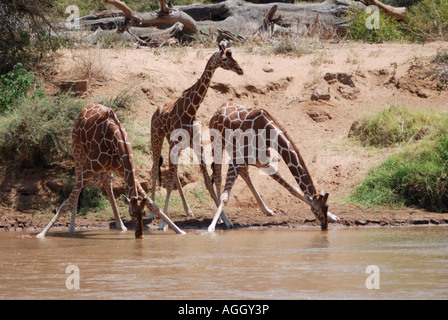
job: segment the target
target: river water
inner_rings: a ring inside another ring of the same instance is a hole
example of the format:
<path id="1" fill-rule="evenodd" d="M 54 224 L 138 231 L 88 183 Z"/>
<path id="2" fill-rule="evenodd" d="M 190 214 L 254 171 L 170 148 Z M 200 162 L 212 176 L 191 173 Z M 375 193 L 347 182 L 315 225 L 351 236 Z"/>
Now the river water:
<path id="1" fill-rule="evenodd" d="M 377 228 L 332 228 L 328 233 L 315 229 L 242 229 L 223 231 L 210 234 L 202 230 L 189 230 L 186 235 L 177 235 L 170 231 L 166 233 L 155 231 L 146 232 L 144 239 L 135 239 L 132 231 L 122 232 L 116 230 L 80 231 L 73 237 L 64 232 L 52 232 L 44 239 L 36 239 L 35 234 L 12 232 L 0 232 L 0 299 L 448 299 L 448 226 Z"/>

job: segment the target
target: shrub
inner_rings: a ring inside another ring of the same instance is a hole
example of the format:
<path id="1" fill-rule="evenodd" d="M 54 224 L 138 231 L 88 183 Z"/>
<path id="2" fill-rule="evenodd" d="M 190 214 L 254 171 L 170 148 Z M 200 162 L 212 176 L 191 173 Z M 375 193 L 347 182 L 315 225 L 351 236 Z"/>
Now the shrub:
<path id="1" fill-rule="evenodd" d="M 350 8 L 346 16 L 350 19 L 350 25 L 347 31 L 347 37 L 357 41 L 377 42 L 386 41 L 395 41 L 410 40 L 410 36 L 406 29 L 406 24 L 395 20 L 391 18 L 379 11 L 379 28 L 368 28 L 366 22 L 373 13 L 369 13 L 363 8 Z"/>
<path id="2" fill-rule="evenodd" d="M 368 175 L 361 185 L 356 189 L 350 197 L 352 201 L 369 206 L 378 206 L 385 205 L 393 207 L 416 206 L 428 210 L 438 212 L 448 212 L 448 135 L 446 134 L 431 141 L 428 140 L 415 146 L 409 147 L 404 151 L 390 157 L 378 166 L 370 170 Z"/>
<path id="3" fill-rule="evenodd" d="M 387 147 L 406 142 L 404 149 L 400 152 L 387 158 L 383 163 L 370 169 L 368 175 L 361 184 L 350 196 L 351 201 L 368 206 L 389 206 L 393 207 L 414 206 L 437 212 L 448 212 L 448 113 L 438 113 L 430 109 L 423 109 L 412 111 L 403 106 L 393 104 L 382 111 L 364 118 L 356 126 L 352 126 L 351 134 L 365 145 L 369 145 L 377 147 Z"/>
<path id="4" fill-rule="evenodd" d="M 411 7 L 406 16 L 407 23 L 409 30 L 421 40 L 440 40 L 444 41 L 448 40 L 448 0 L 423 0 Z"/>
<path id="5" fill-rule="evenodd" d="M 0 3 L 0 34 L 2 35 L 0 43 L 0 55 L 2 63 L 0 65 L 0 75 L 12 70 L 12 69 L 19 61 L 29 70 L 36 68 L 43 59 L 47 58 L 47 53 L 57 50 L 61 46 L 61 41 L 56 38 L 52 37 L 48 30 L 51 26 L 47 20 L 46 15 L 51 12 L 54 6 L 55 0 L 37 0 L 33 1 L 21 0 L 2 0 Z"/>
<path id="6" fill-rule="evenodd" d="M 5 166 L 15 168 L 35 166 L 47 166 L 60 159 L 71 157 L 71 132 L 75 121 L 84 105 L 81 101 L 73 99 L 69 94 L 53 98 L 42 96 L 32 98 L 25 98 L 22 102 L 17 104 L 8 112 L 0 117 L 0 160 Z"/>
<path id="7" fill-rule="evenodd" d="M 444 40 L 448 40 L 448 0 L 423 0 L 419 1 L 411 0 L 393 0 L 385 2 L 397 6 L 404 6 L 408 7 L 405 21 L 397 21 L 387 16 L 380 11 L 380 25 L 379 29 L 367 29 L 366 22 L 371 13 L 367 13 L 365 9 L 358 9 L 354 8 L 350 10 L 347 15 L 351 19 L 351 24 L 346 35 L 351 39 L 359 41 L 377 42 L 382 41 L 399 41 L 403 40 L 410 41 L 423 41 Z"/>
<path id="8" fill-rule="evenodd" d="M 448 126 L 448 114 L 444 113 L 438 113 L 431 109 L 423 109 L 412 111 L 402 105 L 392 104 L 383 110 L 377 113 L 366 116 L 352 126 L 350 136 L 359 141 L 365 146 L 386 147 L 390 147 L 402 143 L 408 143 L 420 140 L 425 136 L 432 136 L 445 133 Z"/>
<path id="9" fill-rule="evenodd" d="M 299 57 L 303 55 L 311 53 L 313 50 L 310 44 L 310 41 L 297 37 L 286 35 L 277 38 L 273 43 L 271 51 L 274 54 L 279 54 L 290 55 Z"/>
<path id="10" fill-rule="evenodd" d="M 34 73 L 26 71 L 21 63 L 19 63 L 14 66 L 13 70 L 5 74 L 0 76 L 0 115 L 6 111 L 14 104 L 18 103 L 22 99 L 27 96 L 33 97 L 36 96 L 40 96 L 43 94 L 40 88 L 31 93 L 29 92 L 34 83 Z"/>

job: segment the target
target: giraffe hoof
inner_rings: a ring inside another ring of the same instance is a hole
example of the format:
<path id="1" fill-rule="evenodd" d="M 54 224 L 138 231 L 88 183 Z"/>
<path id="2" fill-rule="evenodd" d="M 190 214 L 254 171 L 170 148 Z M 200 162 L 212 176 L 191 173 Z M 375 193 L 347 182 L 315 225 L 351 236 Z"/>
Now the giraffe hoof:
<path id="1" fill-rule="evenodd" d="M 208 229 L 209 234 L 210 233 L 214 233 L 215 232 L 215 228 L 210 226 Z"/>
<path id="2" fill-rule="evenodd" d="M 339 217 L 335 215 L 330 213 L 331 212 L 327 212 L 327 215 L 329 219 L 333 222 L 339 222 L 340 220 L 340 218 Z"/>
<path id="3" fill-rule="evenodd" d="M 42 232 L 38 234 L 37 233 L 36 238 L 43 239 L 45 238 L 45 234 L 43 234 Z"/>
<path id="4" fill-rule="evenodd" d="M 265 211 L 263 212 L 268 216 L 275 216 L 275 211 L 271 210 L 272 209 L 268 209 Z"/>

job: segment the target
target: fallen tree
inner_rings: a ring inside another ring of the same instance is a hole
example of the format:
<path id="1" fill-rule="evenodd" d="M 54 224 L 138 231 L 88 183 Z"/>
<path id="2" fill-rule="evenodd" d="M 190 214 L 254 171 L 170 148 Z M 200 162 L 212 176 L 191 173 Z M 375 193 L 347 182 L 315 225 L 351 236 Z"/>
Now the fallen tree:
<path id="1" fill-rule="evenodd" d="M 135 12 L 128 7 L 125 2 L 118 0 L 104 0 L 108 4 L 113 6 L 119 10 L 104 11 L 78 18 L 78 24 L 85 29 L 96 30 L 100 28 L 104 30 L 115 30 L 120 33 L 129 32 L 139 44 L 155 43 L 157 46 L 171 38 L 183 41 L 189 39 L 192 34 L 206 30 L 213 32 L 218 31 L 220 37 L 224 34 L 241 37 L 239 39 L 259 32 L 263 32 L 271 36 L 281 33 L 298 33 L 302 35 L 310 34 L 318 29 L 328 33 L 343 32 L 349 23 L 346 13 L 352 6 L 361 7 L 368 5 L 376 5 L 388 14 L 400 20 L 404 19 L 405 13 L 405 8 L 396 8 L 382 4 L 377 0 L 327 0 L 323 3 L 305 4 L 277 3 L 253 3 L 240 0 L 229 0 L 213 4 L 196 4 L 174 7 L 165 0 L 159 0 L 160 10 L 153 12 Z"/>

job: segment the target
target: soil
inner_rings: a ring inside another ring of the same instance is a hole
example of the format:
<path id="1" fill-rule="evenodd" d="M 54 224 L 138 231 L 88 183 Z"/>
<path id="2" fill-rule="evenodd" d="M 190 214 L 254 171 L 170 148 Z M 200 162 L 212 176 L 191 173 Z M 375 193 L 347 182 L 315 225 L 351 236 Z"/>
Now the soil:
<path id="1" fill-rule="evenodd" d="M 269 111 L 288 131 L 306 162 L 316 187 L 330 193 L 330 211 L 341 218 L 340 223 L 331 223 L 330 228 L 341 226 L 387 226 L 421 224 L 448 224 L 448 214 L 428 212 L 413 208 L 394 210 L 387 208 L 366 209 L 347 204 L 343 199 L 365 176 L 369 168 L 386 158 L 394 149 L 364 149 L 347 138 L 352 124 L 365 114 L 377 111 L 394 102 L 413 108 L 429 107 L 446 112 L 448 105 L 448 92 L 434 74 L 434 70 L 440 70 L 432 62 L 438 50 L 448 50 L 448 42 L 436 42 L 423 45 L 396 43 L 370 44 L 343 42 L 337 44 L 325 43 L 316 44 L 313 53 L 297 57 L 274 55 L 249 54 L 247 48 L 233 48 L 233 55 L 245 72 L 243 77 L 222 69 L 216 71 L 210 88 L 197 116 L 205 128 L 215 110 L 226 101 L 233 101 L 251 108 L 263 108 Z M 95 73 L 91 73 L 90 85 L 82 95 L 87 104 L 105 97 L 116 97 L 124 88 L 134 97 L 129 117 L 137 119 L 148 134 L 151 117 L 158 105 L 177 97 L 200 77 L 207 61 L 216 49 L 186 47 L 173 49 L 93 49 L 83 59 L 91 55 L 98 65 Z M 69 160 L 55 168 L 32 168 L 20 171 L 0 182 L 0 230 L 38 230 L 45 227 L 52 215 L 43 213 L 45 207 L 48 213 L 58 207 L 47 208 L 61 190 L 63 179 L 74 174 L 73 164 Z M 291 195 L 266 175 L 260 175 L 256 169 L 251 169 L 251 177 L 266 203 L 276 213 L 274 217 L 264 216 L 242 179 L 238 179 L 233 188 L 226 211 L 236 227 L 260 226 L 287 227 L 318 227 L 317 221 L 307 206 Z M 68 80 L 79 80 L 82 61 L 77 50 L 62 50 L 45 89 L 50 93 L 58 91 L 57 83 Z M 207 228 L 214 213 L 213 206 L 204 208 L 193 204 L 194 217 L 186 217 L 182 211 L 169 213 L 180 228 Z M 186 165 L 180 177 L 188 192 L 203 187 L 198 165 Z M 77 228 L 114 228 L 112 212 L 109 218 L 94 218 L 89 215 L 77 218 Z M 137 161 L 139 180 L 148 186 L 151 164 Z M 279 172 L 291 182 L 292 178 L 283 162 L 279 161 Z M 68 214 L 57 223 L 56 227 L 66 228 L 70 219 Z M 159 223 L 146 221 L 150 228 L 156 228 Z M 341 74 L 340 77 L 326 77 L 327 73 Z M 164 163 L 163 172 L 168 168 Z"/>

